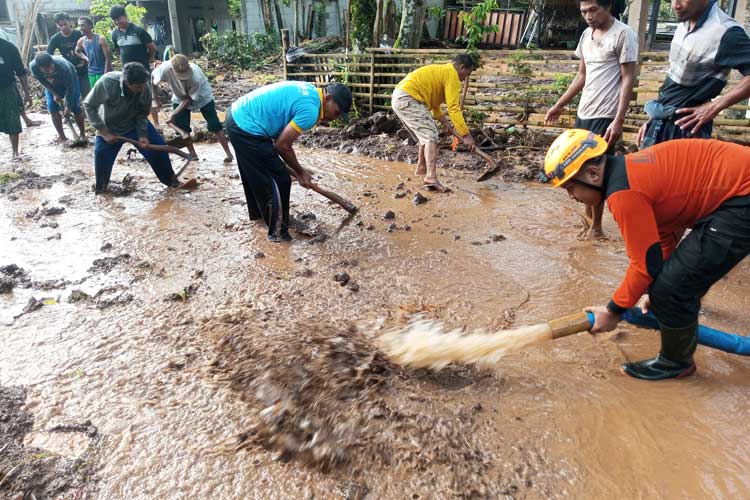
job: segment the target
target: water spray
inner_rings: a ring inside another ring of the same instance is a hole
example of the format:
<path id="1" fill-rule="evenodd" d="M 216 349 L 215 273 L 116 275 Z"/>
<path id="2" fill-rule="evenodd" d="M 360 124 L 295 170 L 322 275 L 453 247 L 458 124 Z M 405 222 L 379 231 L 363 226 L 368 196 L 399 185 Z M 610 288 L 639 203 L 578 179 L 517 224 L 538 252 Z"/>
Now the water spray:
<path id="1" fill-rule="evenodd" d="M 480 366 L 492 366 L 505 355 L 535 344 L 568 336 L 590 330 L 594 323 L 594 313 L 580 312 L 544 323 L 522 327 L 517 329 L 491 333 L 479 330 L 468 334 L 461 330 L 445 331 L 443 324 L 437 321 L 421 320 L 411 323 L 406 330 L 390 332 L 380 337 L 380 343 L 385 353 L 394 361 L 411 367 L 440 369 L 451 363 L 476 364 Z M 697 343 L 727 352 L 746 356 L 750 355 L 750 337 L 736 335 L 699 325 Z M 658 322 L 652 314 L 643 314 L 637 307 L 624 312 L 622 319 L 637 326 L 658 330 Z"/>

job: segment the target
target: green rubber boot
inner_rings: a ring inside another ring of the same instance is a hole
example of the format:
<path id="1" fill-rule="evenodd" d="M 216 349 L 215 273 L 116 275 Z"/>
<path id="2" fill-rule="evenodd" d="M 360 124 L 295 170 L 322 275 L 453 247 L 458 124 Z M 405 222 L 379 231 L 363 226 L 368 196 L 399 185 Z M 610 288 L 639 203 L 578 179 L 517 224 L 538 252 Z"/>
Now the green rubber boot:
<path id="1" fill-rule="evenodd" d="M 695 373 L 696 367 L 693 359 L 693 355 L 697 347 L 697 322 L 688 327 L 675 329 L 662 326 L 661 331 L 661 349 L 656 358 L 636 362 L 626 363 L 621 366 L 621 370 L 626 374 L 638 379 L 651 381 L 686 377 Z"/>

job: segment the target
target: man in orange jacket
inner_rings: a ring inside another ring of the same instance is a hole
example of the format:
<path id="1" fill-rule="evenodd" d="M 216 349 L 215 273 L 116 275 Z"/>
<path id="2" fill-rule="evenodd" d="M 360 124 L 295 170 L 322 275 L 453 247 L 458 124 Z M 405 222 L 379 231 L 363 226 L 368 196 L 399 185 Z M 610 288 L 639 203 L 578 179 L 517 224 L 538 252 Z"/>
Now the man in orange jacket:
<path id="1" fill-rule="evenodd" d="M 592 333 L 610 331 L 616 327 L 624 310 L 634 306 L 646 294 L 641 305 L 652 310 L 659 322 L 661 335 L 661 351 L 655 359 L 622 364 L 624 373 L 639 379 L 656 380 L 689 376 L 697 370 L 693 358 L 697 343 L 698 315 L 702 298 L 712 285 L 725 275 L 750 252 L 750 149 L 736 144 L 706 139 L 684 139 L 669 141 L 623 157 L 606 155 L 607 144 L 602 137 L 586 130 L 574 129 L 562 133 L 550 147 L 545 158 L 544 170 L 554 187 L 564 187 L 571 198 L 582 203 L 595 204 L 605 200 L 623 236 L 630 262 L 623 280 L 606 306 L 586 308 L 596 316 Z M 691 229 L 690 233 L 681 241 L 685 229 Z"/>

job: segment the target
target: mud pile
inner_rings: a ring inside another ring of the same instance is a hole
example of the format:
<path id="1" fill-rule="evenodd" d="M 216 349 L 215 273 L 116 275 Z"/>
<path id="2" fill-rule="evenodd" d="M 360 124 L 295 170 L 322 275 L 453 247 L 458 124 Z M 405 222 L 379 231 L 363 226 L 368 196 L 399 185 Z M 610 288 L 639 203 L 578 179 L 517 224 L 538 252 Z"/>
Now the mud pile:
<path id="1" fill-rule="evenodd" d="M 366 118 L 352 120 L 348 128 L 337 128 L 320 126 L 301 136 L 297 142 L 303 146 L 334 150 L 341 153 L 372 157 L 386 161 L 397 161 L 416 164 L 418 155 L 418 148 L 414 140 L 395 115 L 381 111 Z M 541 131 L 500 126 L 472 128 L 471 132 L 477 144 L 497 161 L 500 167 L 499 176 L 506 181 L 526 181 L 538 179 L 546 149 L 556 136 Z M 478 171 L 486 170 L 487 164 L 482 158 L 467 151 L 463 146 L 459 145 L 457 151 L 452 151 L 452 135 L 441 133 L 438 145 L 438 167 Z"/>
<path id="2" fill-rule="evenodd" d="M 26 389 L 19 387 L 8 387 L 0 386 L 0 498 L 79 498 L 94 497 L 95 486 L 92 482 L 93 460 L 98 439 L 98 431 L 94 426 L 87 427 L 88 436 L 91 440 L 91 444 L 86 452 L 78 458 L 71 459 L 31 446 L 24 446 L 24 437 L 32 431 L 34 419 L 24 408 L 26 401 Z M 79 427 L 71 428 L 60 427 L 49 429 L 51 433 L 59 433 L 79 431 Z"/>
<path id="3" fill-rule="evenodd" d="M 295 460 L 329 472 L 375 480 L 384 469 L 403 475 L 403 487 L 418 494 L 439 490 L 460 497 L 489 496 L 493 489 L 488 477 L 490 457 L 473 438 L 474 410 L 457 410 L 442 414 L 420 412 L 424 396 L 415 384 L 418 374 L 404 370 L 390 363 L 369 338 L 351 324 L 314 321 L 289 326 L 262 322 L 251 310 L 245 309 L 205 320 L 200 329 L 216 342 L 216 355 L 207 372 L 213 380 L 237 393 L 253 409 L 248 413 L 247 430 L 223 444 L 221 450 L 231 452 L 257 446 L 278 451 L 280 460 Z"/>

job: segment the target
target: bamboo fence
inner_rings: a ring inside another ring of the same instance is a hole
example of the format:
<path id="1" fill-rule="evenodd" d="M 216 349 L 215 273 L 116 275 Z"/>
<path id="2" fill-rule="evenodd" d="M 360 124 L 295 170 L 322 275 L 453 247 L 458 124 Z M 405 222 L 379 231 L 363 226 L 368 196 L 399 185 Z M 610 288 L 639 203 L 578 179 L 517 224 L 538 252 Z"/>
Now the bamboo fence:
<path id="1" fill-rule="evenodd" d="M 566 89 L 579 64 L 570 50 L 488 50 L 479 52 L 484 66 L 472 73 L 465 103 L 465 116 L 476 124 L 548 128 L 558 130 L 571 127 L 575 120 L 575 105 L 569 105 L 557 124 L 551 127 L 544 126 L 544 118 L 547 110 Z M 390 96 L 397 83 L 411 71 L 426 64 L 447 62 L 463 50 L 443 49 L 369 49 L 364 53 L 307 54 L 293 63 L 283 62 L 286 79 L 308 81 L 322 87 L 333 81 L 345 82 L 351 89 L 359 110 L 372 112 L 390 109 Z M 624 127 L 624 140 L 630 141 L 647 117 L 643 110 L 643 104 L 656 97 L 660 86 L 664 80 L 668 66 L 668 52 L 644 52 L 640 55 L 634 92 Z M 714 121 L 713 134 L 716 138 L 750 145 L 750 122 L 747 103 L 735 105 L 724 111 Z M 742 75 L 733 71 L 725 91 L 733 86 Z"/>

